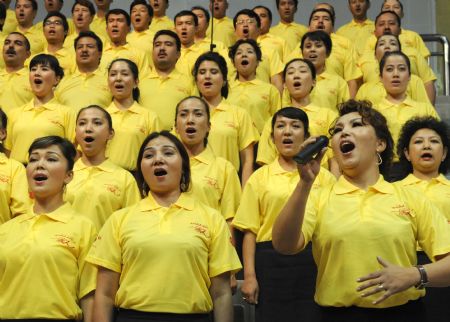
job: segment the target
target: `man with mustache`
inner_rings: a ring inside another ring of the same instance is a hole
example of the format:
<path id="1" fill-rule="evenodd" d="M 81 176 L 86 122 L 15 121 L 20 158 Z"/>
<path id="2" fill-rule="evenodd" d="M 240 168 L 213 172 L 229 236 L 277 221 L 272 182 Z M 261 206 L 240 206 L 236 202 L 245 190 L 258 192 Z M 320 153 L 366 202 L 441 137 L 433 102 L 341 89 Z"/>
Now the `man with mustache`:
<path id="1" fill-rule="evenodd" d="M 5 68 L 0 71 L 0 88 L 2 89 L 0 92 L 0 105 L 4 111 L 8 114 L 10 110 L 16 107 L 21 106 L 29 102 L 33 97 L 29 82 L 28 70 L 24 65 L 25 61 L 30 55 L 30 45 L 27 38 L 23 34 L 16 32 L 11 32 L 5 39 L 3 45 L 3 59 L 5 63 Z"/>
<path id="2" fill-rule="evenodd" d="M 181 42 L 176 33 L 170 30 L 160 30 L 155 35 L 153 42 L 153 47 L 152 58 L 154 67 L 148 76 L 140 79 L 139 86 L 141 96 L 140 100 L 142 106 L 148 108 L 158 115 L 163 130 L 170 130 L 174 124 L 176 104 L 184 98 L 193 95 L 195 91 L 192 79 L 181 72 L 176 67 L 177 62 L 181 54 Z"/>
<path id="3" fill-rule="evenodd" d="M 102 56 L 103 44 L 101 38 L 91 31 L 82 31 L 75 40 L 74 47 L 76 54 L 76 67 L 72 74 L 63 78 L 56 90 L 55 94 L 61 104 L 71 107 L 77 111 L 84 107 L 91 105 L 98 105 L 106 108 L 111 103 L 112 97 L 107 82 L 105 71 L 100 68 L 100 61 Z"/>

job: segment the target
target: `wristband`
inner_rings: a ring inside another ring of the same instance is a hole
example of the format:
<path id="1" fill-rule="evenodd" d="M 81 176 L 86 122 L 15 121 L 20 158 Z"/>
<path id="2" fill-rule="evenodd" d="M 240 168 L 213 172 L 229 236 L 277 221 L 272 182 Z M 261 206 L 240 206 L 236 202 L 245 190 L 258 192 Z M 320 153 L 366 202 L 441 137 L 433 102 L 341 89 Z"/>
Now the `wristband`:
<path id="1" fill-rule="evenodd" d="M 429 282 L 428 279 L 427 273 L 423 265 L 417 265 L 414 267 L 416 267 L 420 274 L 420 279 L 419 283 L 415 285 L 415 288 L 420 290 L 425 288 Z"/>

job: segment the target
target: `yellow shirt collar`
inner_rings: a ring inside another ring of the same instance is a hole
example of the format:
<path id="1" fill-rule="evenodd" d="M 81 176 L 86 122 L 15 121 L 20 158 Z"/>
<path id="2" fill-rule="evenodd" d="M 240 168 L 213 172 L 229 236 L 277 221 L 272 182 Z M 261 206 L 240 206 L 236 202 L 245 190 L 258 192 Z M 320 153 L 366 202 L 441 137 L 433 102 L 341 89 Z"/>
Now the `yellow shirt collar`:
<path id="1" fill-rule="evenodd" d="M 55 110 L 56 108 L 55 104 L 57 104 L 57 102 L 56 95 L 55 97 L 50 100 L 50 101 L 38 107 L 39 109 L 42 108 L 49 110 Z M 27 103 L 24 109 L 25 111 L 29 111 L 35 109 L 34 103 L 34 99 Z"/>
<path id="2" fill-rule="evenodd" d="M 423 181 L 415 176 L 414 174 L 410 173 L 407 177 L 403 179 L 403 184 L 407 185 L 411 185 L 416 184 Z M 434 178 L 431 179 L 431 183 L 432 181 L 436 181 L 440 183 L 445 185 L 450 186 L 450 180 L 449 180 L 442 174 L 441 173 L 438 177 Z"/>
<path id="3" fill-rule="evenodd" d="M 74 168 L 74 170 L 81 170 L 89 168 L 97 168 L 105 172 L 113 173 L 115 170 L 117 166 L 116 166 L 108 159 L 107 159 L 100 164 L 96 166 L 89 166 L 85 164 L 84 163 L 81 158 L 75 163 Z"/>
<path id="4" fill-rule="evenodd" d="M 136 114 L 140 114 L 139 106 L 137 102 L 136 101 L 126 110 L 120 110 L 113 101 L 108 107 L 107 110 L 110 114 L 113 114 L 121 112 L 126 112 L 128 111 Z"/>
<path id="5" fill-rule="evenodd" d="M 354 26 L 361 26 L 372 25 L 373 23 L 374 22 L 369 19 L 366 19 L 365 21 L 361 23 L 357 22 L 353 19 L 352 18 L 351 24 Z"/>
<path id="6" fill-rule="evenodd" d="M 211 149 L 210 149 L 208 145 L 201 153 L 196 156 L 192 157 L 192 159 L 194 159 L 200 162 L 208 165 L 212 163 L 215 157 Z"/>
<path id="7" fill-rule="evenodd" d="M 178 79 L 180 78 L 182 74 L 180 73 L 176 67 L 175 67 L 170 74 L 164 77 L 160 76 L 157 72 L 155 68 L 151 69 L 150 73 L 148 75 L 149 78 L 156 79 Z"/>
<path id="8" fill-rule="evenodd" d="M 338 194 L 347 194 L 355 191 L 362 190 L 352 184 L 342 175 L 341 175 L 338 180 L 334 187 L 335 193 Z M 383 176 L 379 174 L 379 177 L 377 181 L 374 185 L 369 187 L 369 189 L 377 190 L 379 192 L 387 194 L 392 194 L 394 193 L 394 189 L 391 184 L 384 180 Z"/>
<path id="9" fill-rule="evenodd" d="M 7 75 L 14 74 L 19 76 L 26 75 L 28 72 L 28 68 L 26 67 L 24 67 L 20 69 L 11 73 L 8 73 L 5 68 L 0 71 L 0 75 Z"/>
<path id="10" fill-rule="evenodd" d="M 111 50 L 116 51 L 125 49 L 126 50 L 130 50 L 131 48 L 129 43 L 128 42 L 124 45 L 120 46 L 113 46 L 109 40 L 104 48 L 104 51 L 109 51 Z"/>
<path id="11" fill-rule="evenodd" d="M 173 207 L 182 208 L 188 210 L 193 210 L 194 208 L 194 200 L 186 194 L 185 193 L 181 193 L 181 194 L 177 201 L 172 205 L 169 207 Z M 150 211 L 158 209 L 163 208 L 163 206 L 159 205 L 150 193 L 149 194 L 149 195 L 140 202 L 139 206 L 141 211 Z"/>
<path id="12" fill-rule="evenodd" d="M 0 152 L 0 164 L 5 164 L 8 160 L 7 156 L 3 153 Z"/>
<path id="13" fill-rule="evenodd" d="M 273 162 L 268 165 L 269 169 L 269 175 L 276 175 L 289 173 L 290 174 L 297 174 L 298 172 L 297 170 L 289 171 L 282 168 L 277 157 Z"/>
<path id="14" fill-rule="evenodd" d="M 24 222 L 25 221 L 33 218 L 37 216 L 46 216 L 56 221 L 66 223 L 71 219 L 73 215 L 73 211 L 69 203 L 64 203 L 64 204 L 52 212 L 48 213 L 39 214 L 39 215 L 34 213 L 33 208 L 31 206 L 27 213 L 22 216 L 21 217 L 20 222 Z"/>

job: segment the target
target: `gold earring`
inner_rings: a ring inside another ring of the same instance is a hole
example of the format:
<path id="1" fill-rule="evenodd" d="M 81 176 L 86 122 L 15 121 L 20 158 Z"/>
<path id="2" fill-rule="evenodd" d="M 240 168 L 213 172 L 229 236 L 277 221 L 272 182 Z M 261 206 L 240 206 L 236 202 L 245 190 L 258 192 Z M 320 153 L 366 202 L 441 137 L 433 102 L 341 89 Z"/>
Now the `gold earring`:
<path id="1" fill-rule="evenodd" d="M 378 166 L 382 164 L 383 161 L 381 156 L 377 151 L 376 153 L 378 158 L 378 162 L 376 163 Z"/>

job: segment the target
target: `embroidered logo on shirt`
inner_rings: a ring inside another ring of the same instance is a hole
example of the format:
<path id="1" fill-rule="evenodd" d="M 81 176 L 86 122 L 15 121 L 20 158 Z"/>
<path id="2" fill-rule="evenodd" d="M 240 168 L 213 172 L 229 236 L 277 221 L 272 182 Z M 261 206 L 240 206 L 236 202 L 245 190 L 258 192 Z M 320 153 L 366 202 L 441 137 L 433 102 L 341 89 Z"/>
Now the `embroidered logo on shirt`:
<path id="1" fill-rule="evenodd" d="M 120 196 L 121 192 L 120 193 L 120 189 L 117 185 L 109 184 L 104 184 L 104 185 L 106 188 L 106 190 L 112 193 L 116 196 Z"/>
<path id="2" fill-rule="evenodd" d="M 8 176 L 0 174 L 0 182 L 9 184 L 10 182 L 10 178 L 11 180 L 10 176 Z"/>
<path id="3" fill-rule="evenodd" d="M 60 126 L 58 127 L 63 127 L 63 124 L 58 120 L 54 120 L 50 119 L 49 121 L 55 125 Z"/>
<path id="4" fill-rule="evenodd" d="M 208 227 L 204 225 L 199 223 L 192 222 L 190 223 L 194 229 L 195 230 L 201 234 L 202 234 L 206 237 L 209 238 L 209 232 Z"/>
<path id="5" fill-rule="evenodd" d="M 75 248 L 73 239 L 69 236 L 61 234 L 56 234 L 54 237 L 57 243 L 68 248 Z"/>
<path id="6" fill-rule="evenodd" d="M 206 176 L 205 175 L 204 180 L 206 183 L 208 185 L 218 190 L 219 188 L 218 184 L 216 179 L 208 176 Z"/>
<path id="7" fill-rule="evenodd" d="M 401 204 L 392 207 L 391 212 L 392 212 L 401 216 L 406 216 L 410 217 L 412 214 L 411 215 L 411 210 L 403 204 Z"/>
<path id="8" fill-rule="evenodd" d="M 231 122 L 224 122 L 224 123 L 227 127 L 236 128 L 235 124 Z"/>

